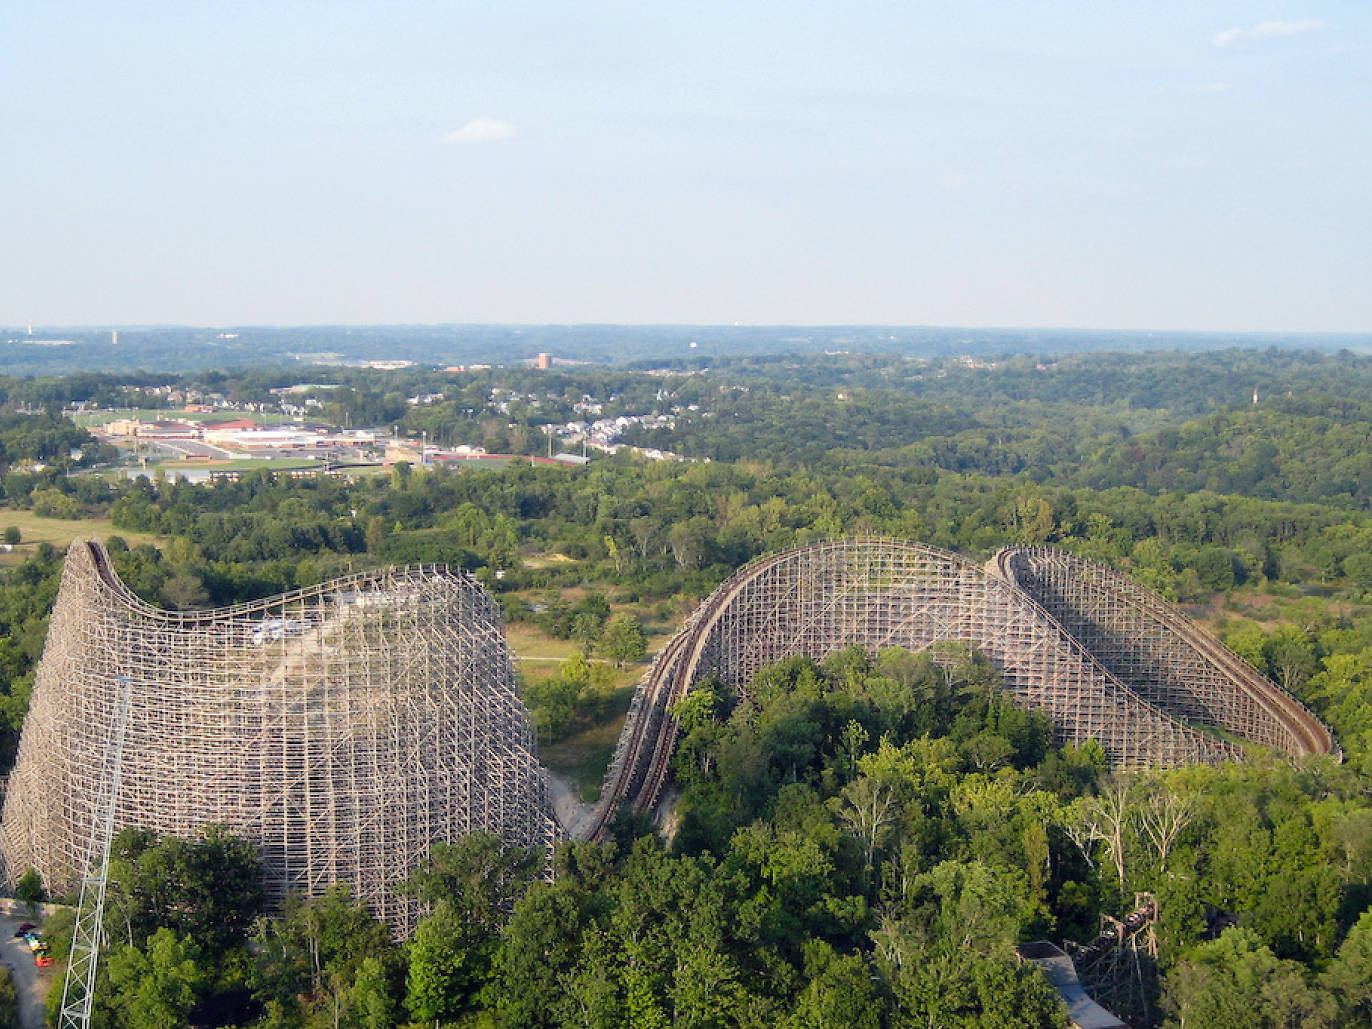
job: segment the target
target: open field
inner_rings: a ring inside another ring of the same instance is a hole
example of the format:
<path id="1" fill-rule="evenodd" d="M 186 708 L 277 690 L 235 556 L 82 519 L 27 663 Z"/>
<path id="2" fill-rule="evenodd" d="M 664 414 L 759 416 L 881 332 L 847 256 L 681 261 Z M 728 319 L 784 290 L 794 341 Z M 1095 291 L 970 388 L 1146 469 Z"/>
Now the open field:
<path id="1" fill-rule="evenodd" d="M 506 627 L 506 637 L 516 669 L 525 683 L 539 682 L 556 674 L 559 666 L 578 646 L 574 641 L 556 639 L 545 634 L 536 627 L 527 623 L 508 623 Z"/>
<path id="2" fill-rule="evenodd" d="M 21 533 L 21 543 L 8 553 L 0 553 L 0 564 L 18 564 L 42 542 L 64 550 L 73 539 L 92 537 L 105 540 L 112 536 L 120 536 L 132 546 L 147 543 L 158 546 L 164 542 L 163 538 L 150 533 L 127 531 L 114 528 L 107 518 L 87 518 L 71 520 L 40 517 L 27 510 L 0 507 L 0 530 L 12 525 L 17 526 Z"/>
<path id="3" fill-rule="evenodd" d="M 577 563 L 575 559 L 565 554 L 559 553 L 550 553 L 523 558 L 523 563 L 526 568 L 539 569 L 565 566 Z"/>
<path id="4" fill-rule="evenodd" d="M 580 647 L 575 641 L 558 639 L 547 634 L 530 622 L 511 622 L 506 624 L 506 637 L 515 662 L 526 681 L 537 681 L 556 673 L 558 664 Z M 646 671 L 653 655 L 670 640 L 680 626 L 673 620 L 658 620 L 645 605 L 611 604 L 612 613 L 626 611 L 638 617 L 642 626 L 649 661 L 614 670 L 617 685 L 634 684 Z M 537 589 L 515 594 L 530 603 L 546 602 L 555 595 L 565 602 L 574 603 L 583 598 L 587 591 L 581 587 L 568 587 L 560 590 Z"/>
<path id="5" fill-rule="evenodd" d="M 240 419 L 250 419 L 260 425 L 290 424 L 295 420 L 291 416 L 279 413 L 266 413 L 231 411 L 220 411 L 199 413 L 170 409 L 131 409 L 74 413 L 68 416 L 79 426 L 85 428 L 103 425 L 115 420 L 128 419 L 143 421 L 167 420 L 209 425 Z"/>
<path id="6" fill-rule="evenodd" d="M 519 661 L 543 662 L 564 660 L 577 646 L 574 641 L 556 639 L 544 633 L 529 623 L 507 623 L 506 634 L 513 656 Z"/>
<path id="7" fill-rule="evenodd" d="M 583 801 L 591 802 L 597 799 L 635 689 L 633 684 L 616 689 L 604 718 L 594 724 L 555 743 L 539 746 L 540 761 L 552 772 L 571 784 Z"/>
<path id="8" fill-rule="evenodd" d="M 453 459 L 442 463 L 442 467 L 459 470 L 492 469 L 499 469 L 507 467 L 514 462 L 527 459 L 501 455 Z"/>
<path id="9" fill-rule="evenodd" d="M 507 626 L 507 637 L 516 668 L 525 683 L 538 682 L 557 674 L 561 663 L 579 646 L 573 641 L 563 641 L 544 636 L 535 629 L 523 625 Z M 591 662 L 596 665 L 604 665 L 610 672 L 616 688 L 636 683 L 649 666 L 648 662 L 634 664 L 618 669 L 592 655 Z"/>
<path id="10" fill-rule="evenodd" d="M 649 661 L 617 669 L 605 664 L 613 676 L 614 690 L 604 712 L 593 718 L 583 712 L 577 716 L 575 729 L 560 741 L 539 744 L 539 759 L 552 773 L 567 782 L 583 801 L 590 802 L 597 798 L 637 683 L 649 667 Z M 527 623 L 507 624 L 506 633 L 519 675 L 526 684 L 538 682 L 557 674 L 560 663 L 578 647 L 574 641 L 556 639 Z M 669 638 L 669 634 L 659 633 L 647 635 L 650 655 Z"/>
<path id="11" fill-rule="evenodd" d="M 1235 588 L 1228 594 L 1214 594 L 1203 602 L 1182 605 L 1185 613 L 1208 631 L 1221 638 L 1236 625 L 1249 624 L 1268 634 L 1275 633 L 1284 625 L 1311 626 L 1320 625 L 1321 619 L 1333 615 L 1346 624 L 1358 624 L 1372 617 L 1372 594 L 1349 591 L 1335 598 L 1324 595 L 1308 595 L 1270 591 L 1270 587 L 1243 586 Z"/>
<path id="12" fill-rule="evenodd" d="M 163 462 L 155 467 L 169 474 L 189 468 L 201 468 L 222 471 L 244 471 L 259 470 L 282 471 L 321 468 L 324 462 L 313 458 L 282 457 L 280 458 L 248 458 L 217 460 L 183 460 Z"/>

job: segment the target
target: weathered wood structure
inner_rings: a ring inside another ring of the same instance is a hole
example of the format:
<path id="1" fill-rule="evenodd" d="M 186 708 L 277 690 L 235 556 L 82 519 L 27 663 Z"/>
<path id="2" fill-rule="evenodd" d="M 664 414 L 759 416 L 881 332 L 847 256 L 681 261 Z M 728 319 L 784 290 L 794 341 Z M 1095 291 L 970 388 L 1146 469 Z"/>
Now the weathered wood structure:
<path id="1" fill-rule="evenodd" d="M 167 611 L 146 605 L 118 580 L 100 543 L 73 543 L 68 555 L 0 827 L 0 845 L 10 883 L 34 866 L 55 893 L 78 884 L 101 784 L 110 773 L 110 743 L 122 686 L 128 685 L 129 707 L 115 824 L 192 837 L 207 823 L 220 823 L 252 840 L 262 851 L 267 897 L 279 902 L 289 891 L 310 897 L 343 882 L 399 933 L 408 934 L 420 912 L 417 902 L 394 891 L 427 856 L 431 844 L 483 829 L 513 844 L 549 846 L 558 833 L 543 771 L 535 756 L 528 715 L 519 696 L 497 606 L 474 579 L 439 567 L 412 568 L 352 576 L 265 600 L 215 610 Z"/>
<path id="2" fill-rule="evenodd" d="M 124 685 L 130 698 L 115 822 L 189 837 L 208 823 L 222 823 L 260 846 L 268 896 L 313 895 L 342 882 L 403 935 L 412 929 L 420 908 L 394 890 L 424 860 L 432 843 L 485 829 L 513 844 L 547 846 L 560 834 L 515 680 L 497 606 L 473 579 L 438 567 L 372 572 L 228 609 L 171 612 L 146 605 L 118 580 L 100 543 L 75 543 L 69 552 L 0 828 L 0 851 L 10 883 L 33 866 L 55 892 L 77 884 L 101 790 L 111 773 L 110 743 Z M 1334 752 L 1333 736 L 1305 708 L 1160 599 L 1108 569 L 1049 548 L 1006 549 L 984 564 L 911 542 L 849 538 L 801 547 L 755 561 L 721 584 L 658 655 L 636 693 L 596 814 L 580 832 L 599 837 L 618 808 L 649 810 L 659 799 L 678 732 L 670 708 L 707 674 L 742 687 L 759 668 L 798 653 L 818 658 L 849 645 L 938 651 L 944 643 L 976 647 L 993 663 L 1013 700 L 1049 716 L 1059 741 L 1097 741 L 1117 766 L 1166 765 L 1239 759 L 1246 740 L 1298 755 Z"/>
<path id="3" fill-rule="evenodd" d="M 1238 760 L 1246 740 L 1298 755 L 1334 751 L 1332 735 L 1309 711 L 1165 602 L 1108 569 L 1049 548 L 1003 550 L 984 565 L 919 544 L 894 540 L 846 539 L 800 547 L 750 563 L 721 585 L 660 653 L 637 692 L 588 835 L 599 836 L 619 806 L 648 811 L 659 799 L 677 734 L 669 708 L 705 675 L 742 687 L 759 668 L 798 653 L 817 658 L 855 643 L 873 652 L 893 646 L 922 651 L 946 641 L 976 647 L 995 665 L 1012 700 L 1049 715 L 1059 742 L 1095 740 L 1120 767 Z"/>

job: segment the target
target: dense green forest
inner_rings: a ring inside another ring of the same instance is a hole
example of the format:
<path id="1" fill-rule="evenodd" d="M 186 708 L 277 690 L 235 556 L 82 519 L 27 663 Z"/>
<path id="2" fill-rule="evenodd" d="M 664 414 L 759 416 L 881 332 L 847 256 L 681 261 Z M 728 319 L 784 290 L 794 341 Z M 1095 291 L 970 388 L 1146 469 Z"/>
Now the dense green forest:
<path id="1" fill-rule="evenodd" d="M 743 701 L 705 683 L 681 704 L 684 739 L 674 766 L 683 790 L 674 840 L 666 845 L 646 824 L 620 823 L 613 843 L 562 845 L 551 883 L 539 876 L 542 855 L 501 851 L 496 839 L 477 836 L 437 848 L 409 887 L 433 905 L 411 942 L 402 946 L 340 890 L 261 919 L 252 850 L 211 830 L 200 841 L 160 840 L 130 829 L 116 842 L 98 1022 L 107 1025 L 393 1026 L 403 1024 L 534 1026 L 1063 1026 L 1057 997 L 1037 971 L 1012 959 L 1017 941 L 1047 935 L 1092 938 L 1097 910 L 1125 910 L 1146 890 L 1160 907 L 1158 965 L 1145 967 L 1144 1007 L 1128 1013 L 1141 1025 L 1168 1015 L 1187 1025 L 1221 1025 L 1235 1011 L 1253 1012 L 1252 1025 L 1365 1025 L 1372 1014 L 1372 892 L 1372 807 L 1358 773 L 1329 764 L 1300 768 L 1274 760 L 1127 777 L 1108 774 L 1098 748 L 1051 747 L 1049 725 L 999 699 L 994 671 L 974 653 L 930 655 L 851 650 L 817 664 L 797 658 L 759 673 Z"/>
<path id="2" fill-rule="evenodd" d="M 215 832 L 193 842 L 124 834 L 100 1017 L 105 1025 L 867 1026 L 1065 1024 L 1053 992 L 1012 950 L 1029 938 L 1091 940 L 1103 913 L 1122 918 L 1145 892 L 1157 899 L 1157 955 L 1127 1013 L 1144 1025 L 1372 1025 L 1372 450 L 1372 360 L 1276 350 L 1009 357 L 992 361 L 843 354 L 691 359 L 667 371 L 487 369 L 468 373 L 329 371 L 328 418 L 531 453 L 589 397 L 608 414 L 671 414 L 674 424 L 627 437 L 683 456 L 653 463 L 625 451 L 578 468 L 424 469 L 398 465 L 382 476 L 292 478 L 259 472 L 207 485 L 83 472 L 108 457 L 59 413 L 69 403 L 140 404 L 166 376 L 0 379 L 0 503 L 61 518 L 109 516 L 117 533 L 159 535 L 162 545 L 111 543 L 116 570 L 145 599 L 178 608 L 227 603 L 317 582 L 345 570 L 403 562 L 444 562 L 473 571 L 500 598 L 509 619 L 631 661 L 642 655 L 624 604 L 674 624 L 740 563 L 790 545 L 846 533 L 892 535 L 983 556 L 1008 543 L 1050 543 L 1112 565 L 1184 605 L 1333 726 L 1346 759 L 1291 762 L 1257 754 L 1243 765 L 1130 775 L 1111 773 L 1092 746 L 1055 748 L 1047 725 L 1000 700 L 994 671 L 978 654 L 840 653 L 819 664 L 798 659 L 762 672 L 742 697 L 706 684 L 682 704 L 674 814 L 665 834 L 633 821 L 618 825 L 613 845 L 566 844 L 546 882 L 537 856 L 506 853 L 480 837 L 440 849 L 412 883 L 433 912 L 405 945 L 338 892 L 267 918 L 253 889 L 252 851 Z M 53 548 L 23 543 L 0 575 L 0 760 L 11 762 L 61 565 Z M 256 402 L 303 375 L 299 368 L 188 375 L 175 382 Z M 532 688 L 534 715 L 553 737 L 596 690 Z M 421 389 L 444 394 L 432 405 L 405 402 Z"/>

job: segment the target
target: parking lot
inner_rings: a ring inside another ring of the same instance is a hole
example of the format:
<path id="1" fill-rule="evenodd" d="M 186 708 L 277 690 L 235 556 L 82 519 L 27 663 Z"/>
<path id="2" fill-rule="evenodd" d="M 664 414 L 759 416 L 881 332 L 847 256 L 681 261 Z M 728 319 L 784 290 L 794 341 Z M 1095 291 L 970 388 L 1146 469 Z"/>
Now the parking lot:
<path id="1" fill-rule="evenodd" d="M 48 989 L 54 980 L 53 969 L 36 969 L 32 952 L 26 941 L 15 937 L 20 925 L 26 923 L 35 923 L 41 927 L 42 918 L 19 914 L 13 915 L 0 914 L 0 960 L 10 968 L 19 998 L 20 1023 L 23 1029 L 41 1029 L 44 1023 L 44 1005 Z"/>

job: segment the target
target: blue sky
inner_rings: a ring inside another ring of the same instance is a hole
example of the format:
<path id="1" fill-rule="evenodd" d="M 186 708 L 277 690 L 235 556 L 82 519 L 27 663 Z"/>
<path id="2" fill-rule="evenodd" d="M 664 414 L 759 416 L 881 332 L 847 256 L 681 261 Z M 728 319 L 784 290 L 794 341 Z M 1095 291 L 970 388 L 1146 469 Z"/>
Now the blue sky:
<path id="1" fill-rule="evenodd" d="M 1372 331 L 1372 3 L 1239 3 L 707 2 L 609 3 L 87 2 L 9 1 L 0 5 L 0 231 L 0 324 L 491 322 L 894 324 L 1293 331 Z"/>

